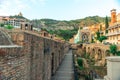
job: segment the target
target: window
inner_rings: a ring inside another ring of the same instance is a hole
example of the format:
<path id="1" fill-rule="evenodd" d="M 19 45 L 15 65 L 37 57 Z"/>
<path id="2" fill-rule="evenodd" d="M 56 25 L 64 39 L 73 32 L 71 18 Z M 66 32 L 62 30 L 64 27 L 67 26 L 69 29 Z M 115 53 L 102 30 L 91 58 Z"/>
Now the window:
<path id="1" fill-rule="evenodd" d="M 116 39 L 118 39 L 118 35 L 116 35 Z"/>

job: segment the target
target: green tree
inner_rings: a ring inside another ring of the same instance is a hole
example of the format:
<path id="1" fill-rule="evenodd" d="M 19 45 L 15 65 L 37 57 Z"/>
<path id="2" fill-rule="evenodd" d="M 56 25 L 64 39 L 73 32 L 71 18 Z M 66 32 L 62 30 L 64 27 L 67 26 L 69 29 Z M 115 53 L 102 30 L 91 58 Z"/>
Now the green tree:
<path id="1" fill-rule="evenodd" d="M 80 69 L 83 69 L 83 62 L 82 58 L 79 57 L 77 60 L 77 62 L 79 66 Z"/>
<path id="2" fill-rule="evenodd" d="M 113 45 L 110 45 L 109 50 L 110 48 L 110 53 L 114 54 L 113 55 L 117 54 L 117 47 L 114 43 Z"/>
<path id="3" fill-rule="evenodd" d="M 0 23 L 0 27 L 4 27 L 4 24 L 2 23 Z"/>
<path id="4" fill-rule="evenodd" d="M 108 18 L 106 15 L 105 22 L 105 26 L 106 30 L 105 33 L 109 33 L 108 32 L 107 28 L 109 27 Z"/>
<path id="5" fill-rule="evenodd" d="M 100 31 L 102 31 L 102 25 L 100 25 Z"/>
<path id="6" fill-rule="evenodd" d="M 8 29 L 12 29 L 15 28 L 11 25 L 6 25 L 5 28 Z"/>
<path id="7" fill-rule="evenodd" d="M 120 51 L 117 51 L 117 56 L 120 56 Z"/>
<path id="8" fill-rule="evenodd" d="M 99 40 L 101 43 L 104 39 L 105 40 L 108 38 L 106 36 L 102 36 L 101 37 L 100 32 L 99 29 L 96 33 L 96 37 L 97 35 L 96 40 Z"/>
<path id="9" fill-rule="evenodd" d="M 100 32 L 99 29 L 96 33 L 96 37 L 97 35 L 96 40 L 99 40 L 100 36 Z"/>
<path id="10" fill-rule="evenodd" d="M 105 36 L 101 36 L 100 35 L 99 40 L 101 43 L 102 41 L 107 39 L 107 37 Z"/>

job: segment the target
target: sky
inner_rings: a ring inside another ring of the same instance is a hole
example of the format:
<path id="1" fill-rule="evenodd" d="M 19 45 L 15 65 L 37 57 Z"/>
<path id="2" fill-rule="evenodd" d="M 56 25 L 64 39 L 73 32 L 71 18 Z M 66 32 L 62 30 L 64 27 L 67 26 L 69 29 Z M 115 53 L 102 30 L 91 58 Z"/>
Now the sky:
<path id="1" fill-rule="evenodd" d="M 110 10 L 114 8 L 115 9 L 117 10 L 117 13 L 120 13 L 120 0 L 0 0 L 0 16 L 6 16 L 18 14 L 20 12 L 22 12 L 23 16 L 27 18 L 32 20 L 33 19 L 38 19 L 47 18 L 59 20 L 71 20 L 78 19 L 90 16 L 95 16 L 97 15 L 102 17 L 109 16 L 110 16 Z"/>

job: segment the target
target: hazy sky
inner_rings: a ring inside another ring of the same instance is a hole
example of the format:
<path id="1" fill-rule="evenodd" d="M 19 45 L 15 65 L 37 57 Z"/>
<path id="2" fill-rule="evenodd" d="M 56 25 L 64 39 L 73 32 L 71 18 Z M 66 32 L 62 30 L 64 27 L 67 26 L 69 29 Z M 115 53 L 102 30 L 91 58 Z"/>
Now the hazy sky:
<path id="1" fill-rule="evenodd" d="M 22 12 L 24 16 L 28 18 L 29 19 L 35 19 L 48 18 L 60 20 L 68 20 L 84 18 L 84 17 L 97 15 L 102 16 L 110 16 L 110 10 L 114 8 L 117 9 L 117 12 L 120 12 L 120 0 L 0 0 L 0 15 L 2 16 L 6 16 L 18 14 L 20 12 Z"/>

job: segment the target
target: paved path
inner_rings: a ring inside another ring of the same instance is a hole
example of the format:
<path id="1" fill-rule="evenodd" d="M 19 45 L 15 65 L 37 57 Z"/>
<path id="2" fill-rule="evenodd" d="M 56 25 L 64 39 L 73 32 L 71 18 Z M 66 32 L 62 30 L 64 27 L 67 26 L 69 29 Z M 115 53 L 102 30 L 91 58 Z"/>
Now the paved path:
<path id="1" fill-rule="evenodd" d="M 69 53 L 66 54 L 59 68 L 56 72 L 56 73 L 52 78 L 52 80 L 73 80 L 74 76 L 73 63 L 73 59 L 72 52 L 70 49 Z"/>

